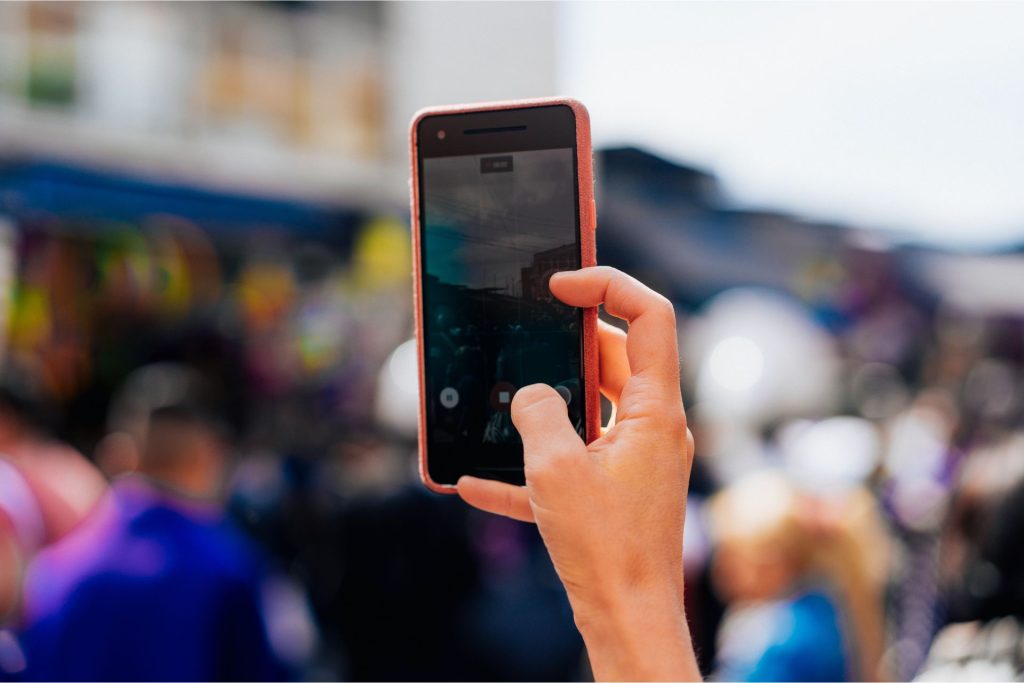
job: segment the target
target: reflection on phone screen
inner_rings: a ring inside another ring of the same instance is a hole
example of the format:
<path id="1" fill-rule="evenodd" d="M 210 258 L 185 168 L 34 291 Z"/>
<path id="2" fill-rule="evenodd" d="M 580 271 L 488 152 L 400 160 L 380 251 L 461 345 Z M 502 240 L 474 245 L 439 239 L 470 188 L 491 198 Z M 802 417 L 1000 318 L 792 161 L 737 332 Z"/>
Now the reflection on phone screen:
<path id="1" fill-rule="evenodd" d="M 540 381 L 554 386 L 567 402 L 570 418 L 580 435 L 584 434 L 581 382 L 581 312 L 556 301 L 547 287 L 552 273 L 580 268 L 574 149 L 561 148 L 498 154 L 427 158 L 422 161 L 423 289 L 429 445 L 451 451 L 484 467 L 517 464 L 509 455 L 518 453 L 518 467 L 522 465 L 520 439 L 510 419 L 511 399 L 519 388 Z"/>

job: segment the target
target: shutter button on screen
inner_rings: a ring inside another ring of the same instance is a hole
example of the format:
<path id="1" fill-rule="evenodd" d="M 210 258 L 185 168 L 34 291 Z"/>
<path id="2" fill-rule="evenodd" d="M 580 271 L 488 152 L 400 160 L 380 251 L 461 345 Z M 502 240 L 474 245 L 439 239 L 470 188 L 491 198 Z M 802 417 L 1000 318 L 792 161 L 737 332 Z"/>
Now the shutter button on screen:
<path id="1" fill-rule="evenodd" d="M 555 387 L 555 389 L 565 402 L 568 406 L 570 404 L 572 399 L 572 395 L 570 389 L 562 385 L 560 385 Z"/>
<path id="2" fill-rule="evenodd" d="M 456 389 L 452 387 L 445 387 L 440 393 L 439 399 L 443 407 L 450 409 L 456 407 L 459 401 L 459 395 Z"/>
<path id="3" fill-rule="evenodd" d="M 493 408 L 498 411 L 505 412 L 510 412 L 512 399 L 517 390 L 515 386 L 507 382 L 498 382 L 492 389 L 490 395 L 490 401 Z"/>

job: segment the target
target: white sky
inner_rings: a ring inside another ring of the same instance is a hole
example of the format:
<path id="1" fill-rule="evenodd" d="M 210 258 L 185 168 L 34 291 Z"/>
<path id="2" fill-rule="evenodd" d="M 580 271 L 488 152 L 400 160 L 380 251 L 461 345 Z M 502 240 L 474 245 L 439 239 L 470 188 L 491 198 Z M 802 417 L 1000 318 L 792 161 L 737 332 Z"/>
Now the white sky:
<path id="1" fill-rule="evenodd" d="M 596 144 L 637 143 L 715 171 L 736 202 L 864 226 L 907 231 L 930 240 L 973 246 L 1024 240 L 1024 3 L 617 3 L 568 3 L 562 7 L 561 90 L 579 97 L 591 111 Z"/>

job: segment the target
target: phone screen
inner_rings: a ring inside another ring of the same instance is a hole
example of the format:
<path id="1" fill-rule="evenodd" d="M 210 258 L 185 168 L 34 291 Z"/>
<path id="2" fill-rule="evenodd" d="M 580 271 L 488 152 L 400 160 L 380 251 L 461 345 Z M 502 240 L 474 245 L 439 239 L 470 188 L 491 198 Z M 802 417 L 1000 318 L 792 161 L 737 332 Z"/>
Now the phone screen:
<path id="1" fill-rule="evenodd" d="M 566 402 L 571 422 L 583 437 L 582 312 L 561 303 L 547 289 L 552 273 L 581 267 L 574 112 L 568 106 L 553 106 L 425 118 L 420 126 L 419 183 L 420 188 L 422 307 L 425 369 L 427 461 L 431 479 L 440 484 L 454 484 L 463 473 L 522 484 L 523 480 L 522 444 L 509 414 L 512 398 L 520 387 L 539 382 L 554 386 Z"/>

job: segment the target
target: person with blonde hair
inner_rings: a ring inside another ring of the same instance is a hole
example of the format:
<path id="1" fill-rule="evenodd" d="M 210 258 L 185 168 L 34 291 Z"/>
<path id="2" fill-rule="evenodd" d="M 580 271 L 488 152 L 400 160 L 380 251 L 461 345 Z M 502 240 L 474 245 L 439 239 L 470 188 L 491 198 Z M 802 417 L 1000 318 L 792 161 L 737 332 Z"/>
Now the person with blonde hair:
<path id="1" fill-rule="evenodd" d="M 861 488 L 824 497 L 799 490 L 779 471 L 763 471 L 746 476 L 717 494 L 710 503 L 709 514 L 716 547 L 712 570 L 716 588 L 730 604 L 720 635 L 718 677 L 728 680 L 878 680 L 885 677 L 879 668 L 883 641 L 882 587 L 886 543 L 871 496 Z"/>

